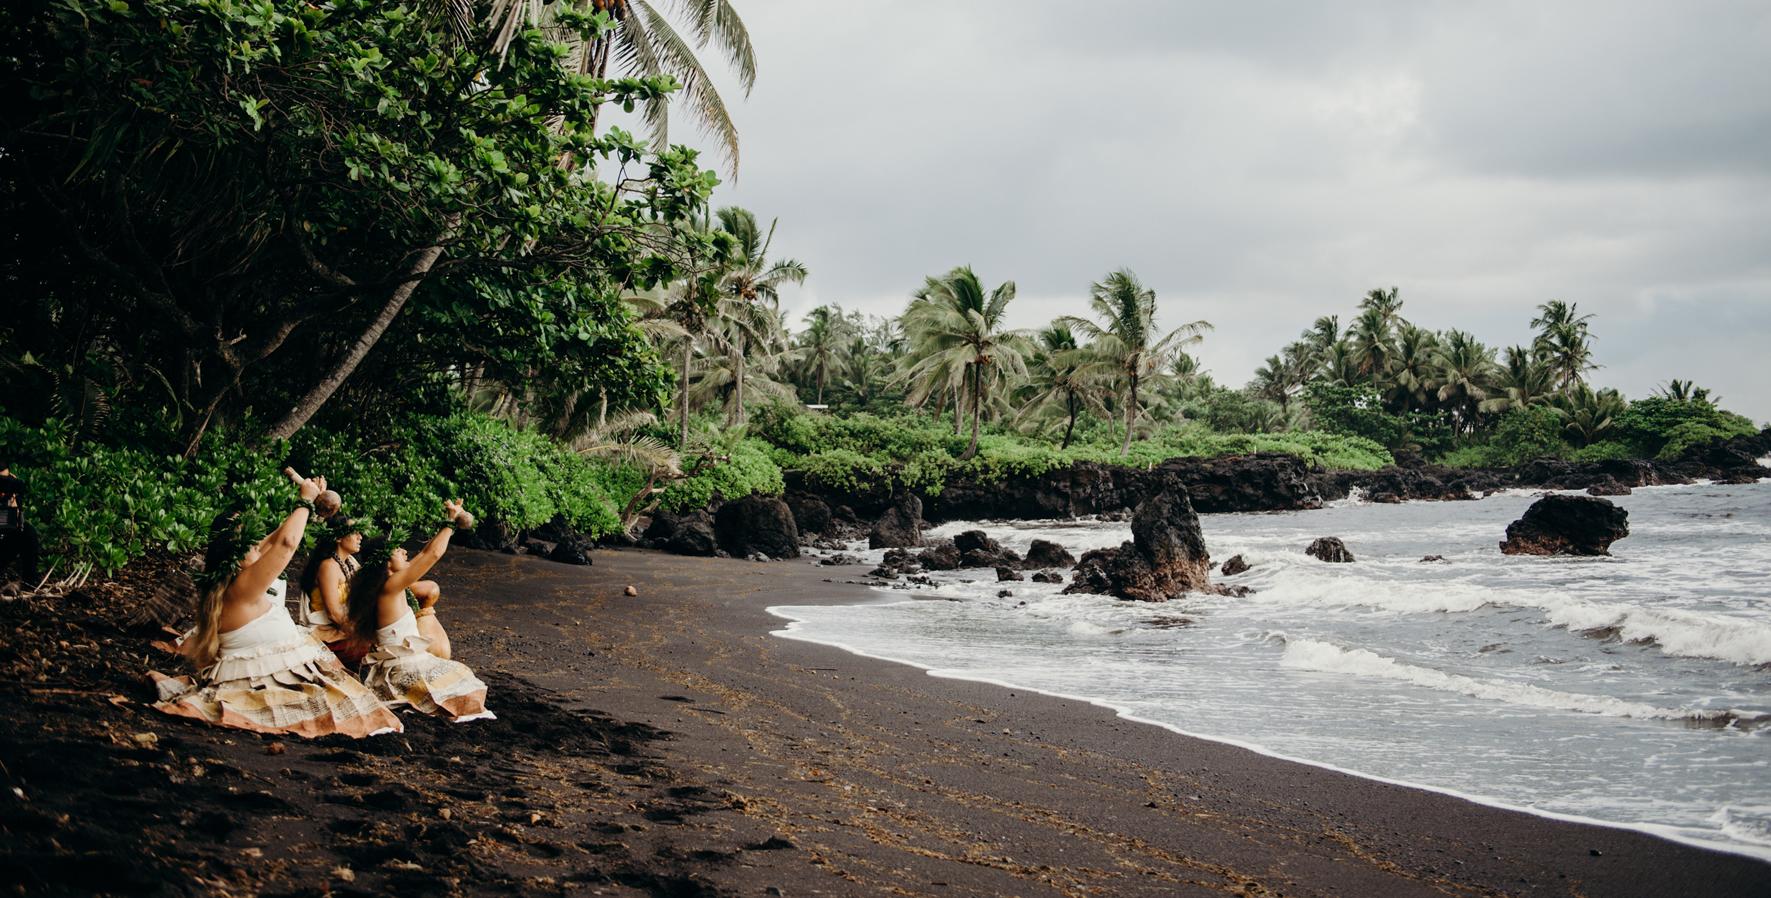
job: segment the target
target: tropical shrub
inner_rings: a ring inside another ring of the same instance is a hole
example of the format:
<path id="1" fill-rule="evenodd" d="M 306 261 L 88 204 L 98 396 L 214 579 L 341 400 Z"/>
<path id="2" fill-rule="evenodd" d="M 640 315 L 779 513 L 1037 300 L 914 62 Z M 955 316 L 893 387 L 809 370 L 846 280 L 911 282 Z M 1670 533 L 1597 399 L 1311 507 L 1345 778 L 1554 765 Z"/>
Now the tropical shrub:
<path id="1" fill-rule="evenodd" d="M 1615 438 L 1627 444 L 1641 457 L 1671 458 L 1691 447 L 1714 440 L 1754 434 L 1758 429 L 1745 417 L 1718 408 L 1707 400 L 1686 400 L 1657 396 L 1635 401 L 1617 417 L 1613 426 Z"/>

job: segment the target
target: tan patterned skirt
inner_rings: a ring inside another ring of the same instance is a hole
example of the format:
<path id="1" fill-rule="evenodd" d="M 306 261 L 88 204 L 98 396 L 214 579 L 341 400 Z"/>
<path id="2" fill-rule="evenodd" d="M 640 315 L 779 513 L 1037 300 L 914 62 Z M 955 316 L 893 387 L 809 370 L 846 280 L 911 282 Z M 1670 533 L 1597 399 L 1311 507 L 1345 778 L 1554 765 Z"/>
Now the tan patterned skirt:
<path id="1" fill-rule="evenodd" d="M 486 707 L 487 686 L 465 664 L 435 656 L 428 651 L 429 641 L 417 633 L 415 618 L 409 612 L 398 621 L 377 631 L 377 649 L 366 657 L 361 671 L 364 684 L 389 705 L 407 704 L 425 713 L 442 715 L 456 722 L 496 718 Z"/>
<path id="2" fill-rule="evenodd" d="M 281 615 L 287 629 L 274 625 L 257 627 L 258 639 L 232 639 L 236 633 L 223 634 L 223 647 L 218 661 L 195 677 L 152 673 L 161 698 L 153 707 L 165 713 L 256 732 L 315 737 L 337 733 L 359 738 L 404 729 L 395 712 L 346 671 L 336 657 L 306 631 L 295 627 L 281 608 L 273 608 L 270 614 Z M 261 623 L 254 620 L 243 632 Z"/>

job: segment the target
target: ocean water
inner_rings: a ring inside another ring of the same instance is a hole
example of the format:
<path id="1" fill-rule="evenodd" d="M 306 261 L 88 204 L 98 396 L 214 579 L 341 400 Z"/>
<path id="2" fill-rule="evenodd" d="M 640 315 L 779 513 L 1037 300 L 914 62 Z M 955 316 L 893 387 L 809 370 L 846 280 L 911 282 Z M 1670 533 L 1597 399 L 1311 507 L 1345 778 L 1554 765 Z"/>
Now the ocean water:
<path id="1" fill-rule="evenodd" d="M 790 623 L 777 634 L 916 665 L 942 676 L 981 680 L 1097 702 L 1135 719 L 1305 762 L 1452 793 L 1506 807 L 1644 829 L 1664 836 L 1771 860 L 1771 480 L 1756 484 L 1649 487 L 1612 500 L 1629 510 L 1632 536 L 1613 544 L 1611 558 L 1507 557 L 1496 544 L 1535 498 L 1528 492 L 1501 493 L 1479 501 L 1377 505 L 1352 499 L 1315 512 L 1202 515 L 1209 550 L 1218 562 L 1240 552 L 1253 569 L 1227 581 L 1256 589 L 1248 598 L 1193 597 L 1157 605 L 1058 593 L 1058 585 L 996 582 L 993 570 L 937 573 L 937 585 L 910 592 L 881 589 L 878 601 L 859 605 L 771 608 Z M 933 532 L 936 537 L 978 527 L 1023 553 L 1033 538 L 1054 539 L 1075 552 L 1129 540 L 1128 523 L 1077 521 L 951 523 Z M 1358 561 L 1323 564 L 1302 551 L 1317 536 L 1340 536 Z"/>

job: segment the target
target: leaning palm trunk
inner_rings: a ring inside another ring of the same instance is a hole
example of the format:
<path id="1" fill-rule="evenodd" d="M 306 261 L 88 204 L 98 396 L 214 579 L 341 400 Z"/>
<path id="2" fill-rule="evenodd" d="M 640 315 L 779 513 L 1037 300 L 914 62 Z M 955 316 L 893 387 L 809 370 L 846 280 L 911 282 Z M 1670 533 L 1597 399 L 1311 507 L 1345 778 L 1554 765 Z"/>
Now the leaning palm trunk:
<path id="1" fill-rule="evenodd" d="M 286 440 L 299 430 L 338 389 L 367 355 L 394 320 L 417 287 L 425 279 L 444 252 L 444 247 L 461 223 L 461 213 L 456 213 L 448 218 L 433 244 L 418 251 L 407 266 L 380 311 L 365 330 L 350 346 L 343 357 L 329 372 L 310 388 L 287 414 L 269 429 L 266 436 L 269 440 Z"/>

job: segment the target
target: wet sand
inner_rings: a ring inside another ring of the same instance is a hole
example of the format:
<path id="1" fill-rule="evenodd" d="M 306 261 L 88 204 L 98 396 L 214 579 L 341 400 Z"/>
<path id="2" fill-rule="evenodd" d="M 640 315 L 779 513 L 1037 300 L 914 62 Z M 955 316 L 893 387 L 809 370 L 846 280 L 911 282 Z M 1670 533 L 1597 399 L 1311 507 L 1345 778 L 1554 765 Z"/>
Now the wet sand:
<path id="1" fill-rule="evenodd" d="M 142 705 L 149 690 L 130 677 L 159 661 L 99 598 L 52 609 L 0 604 L 0 672 L 11 674 L 0 691 L 26 716 L 0 738 L 5 784 L 24 793 L 1 796 L 0 882 L 19 883 L 18 893 L 260 894 L 963 895 L 1771 895 L 1771 865 L 1623 831 L 1554 821 L 1273 759 L 1125 720 L 1092 705 L 926 675 L 920 670 L 767 634 L 785 625 L 766 606 L 869 600 L 869 590 L 834 582 L 861 569 L 601 551 L 589 569 L 512 556 L 458 550 L 439 567 L 444 615 L 459 657 L 483 673 L 499 720 L 457 726 L 410 717 L 406 735 L 364 741 L 271 739 L 167 718 Z"/>

